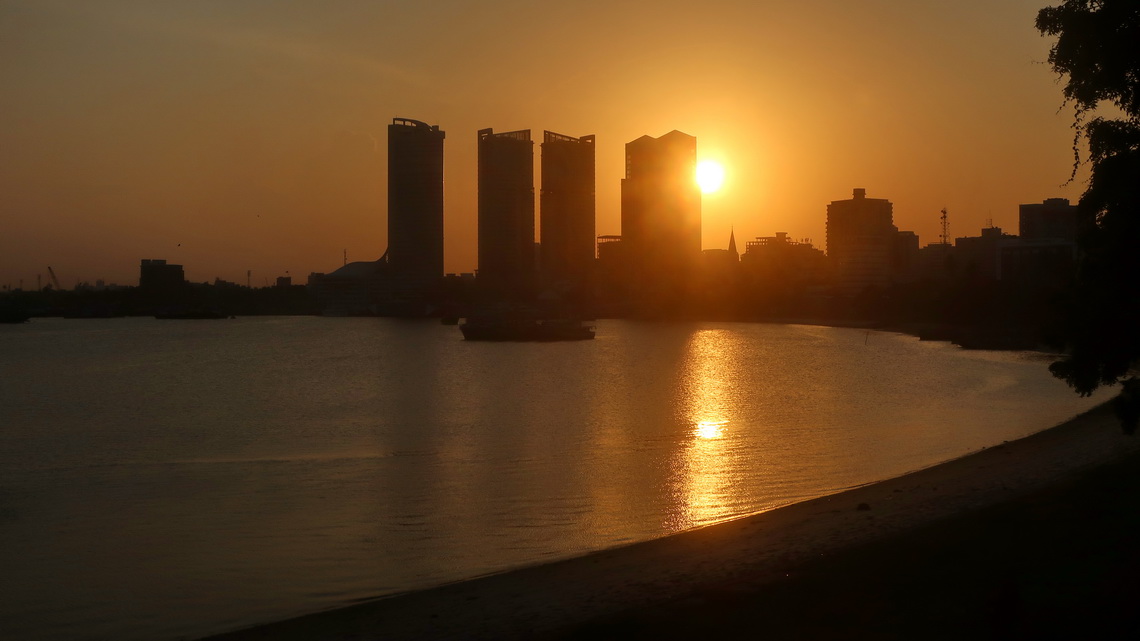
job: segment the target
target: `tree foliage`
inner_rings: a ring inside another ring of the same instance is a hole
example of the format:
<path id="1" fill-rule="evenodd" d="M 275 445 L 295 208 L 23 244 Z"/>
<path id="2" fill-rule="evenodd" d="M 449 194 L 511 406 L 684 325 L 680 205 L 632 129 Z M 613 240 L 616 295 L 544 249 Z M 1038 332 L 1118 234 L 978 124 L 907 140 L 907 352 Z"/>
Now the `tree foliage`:
<path id="1" fill-rule="evenodd" d="M 1092 169 L 1089 184 L 1079 202 L 1081 259 L 1077 282 L 1063 336 L 1067 356 L 1051 366 L 1051 371 L 1084 396 L 1101 386 L 1124 381 L 1116 407 L 1126 432 L 1135 431 L 1140 413 L 1140 381 L 1133 375 L 1140 360 L 1140 0 L 1067 0 L 1056 7 L 1046 7 L 1038 13 L 1036 25 L 1041 34 L 1056 37 L 1048 61 L 1065 80 L 1064 97 L 1076 107 L 1076 128 L 1088 143 L 1087 161 Z M 1118 111 L 1119 117 L 1098 116 L 1086 121 L 1088 115 L 1101 111 Z"/>

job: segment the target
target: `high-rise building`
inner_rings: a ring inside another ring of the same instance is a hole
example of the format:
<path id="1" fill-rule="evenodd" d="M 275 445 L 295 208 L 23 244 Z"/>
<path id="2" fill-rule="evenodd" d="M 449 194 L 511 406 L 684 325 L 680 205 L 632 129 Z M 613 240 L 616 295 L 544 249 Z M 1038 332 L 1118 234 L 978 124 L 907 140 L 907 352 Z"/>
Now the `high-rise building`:
<path id="1" fill-rule="evenodd" d="M 695 180 L 696 138 L 675 130 L 657 138 L 644 136 L 626 144 L 626 174 L 621 184 L 621 222 L 623 250 L 629 261 L 630 275 L 636 283 L 670 282 L 678 284 L 693 271 L 701 256 L 701 196 Z"/>
<path id="2" fill-rule="evenodd" d="M 153 307 L 154 311 L 170 306 L 177 306 L 184 303 L 189 289 L 182 265 L 168 263 L 163 259 L 141 259 L 138 292 L 143 303 Z"/>
<path id="3" fill-rule="evenodd" d="M 535 276 L 533 146 L 529 130 L 495 133 L 489 128 L 478 131 L 478 277 L 490 290 L 505 294 L 524 294 L 532 290 L 535 284 Z"/>
<path id="4" fill-rule="evenodd" d="M 581 289 L 588 282 L 594 261 L 595 223 L 595 136 L 591 135 L 576 138 L 545 131 L 541 151 L 540 238 L 540 270 L 545 287 L 564 291 Z"/>
<path id="5" fill-rule="evenodd" d="M 955 237 L 953 250 L 954 258 L 953 266 L 961 277 L 974 281 L 993 281 L 1001 279 L 1001 268 L 1000 259 L 1002 246 L 1017 242 L 1016 237 L 1004 233 L 1000 227 L 992 227 L 982 228 L 978 237 Z"/>
<path id="6" fill-rule="evenodd" d="M 834 201 L 827 206 L 827 255 L 831 262 L 838 285 L 843 290 L 854 293 L 870 285 L 885 286 L 892 280 L 892 257 L 898 230 L 893 224 L 893 205 L 889 200 L 866 198 L 865 189 L 855 188 L 851 199 Z"/>
<path id="7" fill-rule="evenodd" d="M 1051 286 L 1067 282 L 1073 278 L 1078 260 L 1077 241 L 1081 223 L 1077 207 L 1064 198 L 1051 198 L 1036 204 L 1023 204 L 1019 206 L 1019 238 L 1000 247 L 1000 279 L 1034 287 Z"/>
<path id="8" fill-rule="evenodd" d="M 176 264 L 170 264 L 164 259 L 142 259 L 140 265 L 139 288 L 145 292 L 152 293 L 167 293 L 180 291 L 186 285 L 183 266 Z"/>
<path id="9" fill-rule="evenodd" d="M 444 133 L 438 126 L 404 118 L 394 118 L 388 129 L 388 261 L 395 286 L 399 289 L 422 290 L 438 283 L 444 273 L 443 152 Z"/>
<path id="10" fill-rule="evenodd" d="M 1077 206 L 1070 204 L 1069 200 L 1062 198 L 1051 198 L 1036 204 L 1019 204 L 1019 236 L 1023 239 L 1042 239 L 1075 241 L 1077 237 Z"/>

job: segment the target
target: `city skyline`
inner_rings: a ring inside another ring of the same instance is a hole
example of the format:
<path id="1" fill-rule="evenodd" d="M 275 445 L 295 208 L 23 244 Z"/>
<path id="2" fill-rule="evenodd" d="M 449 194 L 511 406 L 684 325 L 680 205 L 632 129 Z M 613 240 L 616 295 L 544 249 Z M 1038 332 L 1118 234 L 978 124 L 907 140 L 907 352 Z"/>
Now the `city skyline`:
<path id="1" fill-rule="evenodd" d="M 347 3 L 335 12 L 313 5 L 279 12 L 257 3 L 238 8 L 174 3 L 130 4 L 14 3 L 0 8 L 5 121 L 0 127 L 1 284 L 31 283 L 52 264 L 65 286 L 96 279 L 131 284 L 141 256 L 184 264 L 190 281 L 263 279 L 333 270 L 342 260 L 376 260 L 387 246 L 386 128 L 394 115 L 420 118 L 454 134 L 445 153 L 445 272 L 468 272 L 476 269 L 476 166 L 474 132 L 482 128 L 592 132 L 597 138 L 596 234 L 619 234 L 623 147 L 629 140 L 679 129 L 699 139 L 698 158 L 720 160 L 728 174 L 722 191 L 703 197 L 703 248 L 722 248 L 731 228 L 743 239 L 785 231 L 823 246 L 826 205 L 859 186 L 893 201 L 897 227 L 916 231 L 924 244 L 937 241 L 940 208 L 949 208 L 952 235 L 973 234 L 988 223 L 1015 230 L 1019 205 L 1059 197 L 1077 200 L 1084 174 L 1068 186 L 1072 114 L 1061 108 L 1055 77 L 1044 64 L 1049 42 L 1032 28 L 1038 2 L 922 7 L 889 1 L 857 8 L 823 0 L 794 8 L 760 5 L 699 12 L 668 1 L 650 16 L 632 6 L 582 5 L 574 13 L 497 3 L 476 11 L 461 3 L 442 3 L 429 12 Z M 518 50 L 535 53 L 518 64 Z"/>

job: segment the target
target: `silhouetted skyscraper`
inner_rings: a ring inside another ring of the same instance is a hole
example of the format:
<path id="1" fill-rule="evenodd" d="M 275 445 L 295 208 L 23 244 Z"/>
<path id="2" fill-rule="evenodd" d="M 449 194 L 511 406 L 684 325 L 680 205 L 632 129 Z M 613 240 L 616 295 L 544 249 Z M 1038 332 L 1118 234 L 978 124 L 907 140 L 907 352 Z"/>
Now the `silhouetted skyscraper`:
<path id="1" fill-rule="evenodd" d="M 865 189 L 855 188 L 852 199 L 834 201 L 827 206 L 827 254 L 834 268 L 838 287 L 853 293 L 869 285 L 884 286 L 890 282 L 892 274 L 892 255 L 898 230 L 893 224 L 893 205 L 889 200 L 866 198 Z"/>
<path id="2" fill-rule="evenodd" d="M 542 184 L 540 203 L 541 272 L 545 286 L 560 290 L 578 289 L 586 284 L 591 273 L 594 257 L 595 217 L 595 139 L 593 135 L 576 138 L 545 131 L 541 148 Z"/>
<path id="3" fill-rule="evenodd" d="M 1051 198 L 1036 204 L 1019 204 L 1019 236 L 1024 239 L 1043 239 L 1075 241 L 1078 234 L 1077 206 L 1070 204 L 1069 200 L 1062 198 Z"/>
<path id="4" fill-rule="evenodd" d="M 1070 281 L 1075 274 L 1078 257 L 1077 241 L 1083 221 L 1079 218 L 1078 207 L 1063 198 L 1051 198 L 1035 204 L 1020 204 L 1019 209 L 1019 238 L 1002 243 L 998 250 L 1000 279 L 1018 283 L 1022 286 L 1040 287 L 1053 286 Z"/>
<path id="5" fill-rule="evenodd" d="M 677 282 L 695 269 L 701 253 L 701 196 L 695 180 L 696 138 L 675 130 L 657 138 L 645 136 L 626 144 L 626 177 L 622 180 L 621 207 L 622 242 L 635 281 L 660 280 Z"/>
<path id="6" fill-rule="evenodd" d="M 478 279 L 492 289 L 504 293 L 524 294 L 532 290 L 535 283 L 533 145 L 529 130 L 495 133 L 489 128 L 478 131 Z"/>
<path id="7" fill-rule="evenodd" d="M 443 142 L 446 134 L 436 126 L 405 118 L 394 118 L 388 129 L 388 259 L 397 287 L 422 290 L 437 283 L 444 275 L 443 203 Z"/>
<path id="8" fill-rule="evenodd" d="M 164 259 L 142 259 L 140 265 L 139 288 L 146 293 L 160 294 L 180 291 L 186 286 L 183 265 L 170 264 Z"/>
<path id="9" fill-rule="evenodd" d="M 139 285 L 138 290 L 142 302 L 157 311 L 168 306 L 176 306 L 185 303 L 186 296 L 189 289 L 184 273 L 183 266 L 176 264 L 169 264 L 163 259 L 142 259 L 140 266 Z"/>

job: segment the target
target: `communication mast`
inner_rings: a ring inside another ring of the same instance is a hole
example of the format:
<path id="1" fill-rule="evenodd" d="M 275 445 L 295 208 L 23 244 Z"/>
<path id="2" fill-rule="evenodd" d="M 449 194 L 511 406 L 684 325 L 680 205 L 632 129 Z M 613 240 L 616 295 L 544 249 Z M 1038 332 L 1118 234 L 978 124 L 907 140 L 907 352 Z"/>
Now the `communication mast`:
<path id="1" fill-rule="evenodd" d="M 949 245 L 949 230 L 948 211 L 945 207 L 941 209 L 941 216 L 940 216 L 942 232 L 940 238 L 942 245 Z"/>

